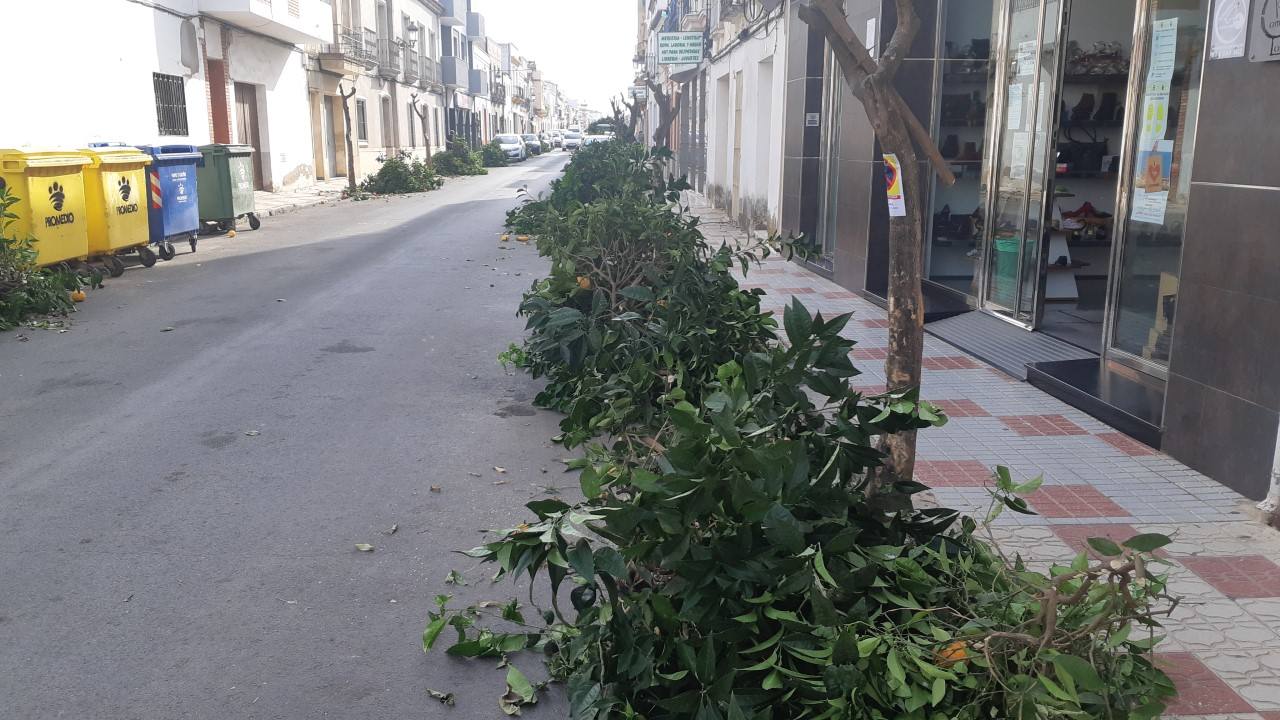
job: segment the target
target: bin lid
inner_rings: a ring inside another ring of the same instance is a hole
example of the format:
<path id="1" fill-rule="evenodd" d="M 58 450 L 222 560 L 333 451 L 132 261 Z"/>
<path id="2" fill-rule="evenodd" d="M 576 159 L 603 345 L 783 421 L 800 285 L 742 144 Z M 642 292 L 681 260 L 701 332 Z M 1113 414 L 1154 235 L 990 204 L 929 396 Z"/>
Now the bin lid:
<path id="1" fill-rule="evenodd" d="M 195 146 L 179 144 L 161 145 L 157 146 L 149 145 L 138 146 L 139 150 L 150 155 L 158 160 L 200 160 L 203 156 Z"/>
<path id="2" fill-rule="evenodd" d="M 91 159 L 91 166 L 96 167 L 104 165 L 149 165 L 152 161 L 152 157 L 135 148 L 122 145 L 108 145 L 104 144 L 95 147 L 91 145 L 88 149 L 81 151 Z"/>
<path id="3" fill-rule="evenodd" d="M 83 154 L 73 150 L 53 149 L 26 149 L 0 148 L 0 168 L 9 171 L 20 171 L 32 167 L 62 167 L 81 166 L 89 164 L 91 160 Z"/>
<path id="4" fill-rule="evenodd" d="M 210 144 L 201 146 L 198 150 L 207 155 L 217 155 L 221 154 L 234 155 L 249 155 L 255 151 L 252 145 L 232 144 Z"/>

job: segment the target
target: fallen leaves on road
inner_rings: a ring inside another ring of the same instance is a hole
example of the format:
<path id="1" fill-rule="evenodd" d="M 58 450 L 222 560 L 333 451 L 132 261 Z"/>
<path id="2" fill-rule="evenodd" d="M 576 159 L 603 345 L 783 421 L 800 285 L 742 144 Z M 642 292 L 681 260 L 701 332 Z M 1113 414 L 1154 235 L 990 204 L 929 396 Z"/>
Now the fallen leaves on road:
<path id="1" fill-rule="evenodd" d="M 497 472 L 501 474 L 507 472 L 506 468 L 499 466 L 494 466 L 495 467 L 493 469 Z"/>
<path id="2" fill-rule="evenodd" d="M 254 430 L 244 431 L 244 435 L 250 437 L 255 437 L 260 435 L 260 431 Z"/>
<path id="3" fill-rule="evenodd" d="M 397 532 L 399 528 L 398 524 L 392 524 L 389 529 L 386 533 L 388 535 L 393 535 Z"/>
<path id="4" fill-rule="evenodd" d="M 441 487 L 437 485 L 432 485 L 434 486 L 430 486 L 430 492 L 436 493 L 440 493 L 442 492 L 442 488 Z"/>
<path id="5" fill-rule="evenodd" d="M 454 694 L 450 692 L 448 693 L 428 688 L 427 691 L 428 696 L 437 700 L 443 704 L 451 707 L 455 705 L 455 698 Z"/>
<path id="6" fill-rule="evenodd" d="M 496 481 L 492 483 L 493 485 L 498 486 L 508 484 L 509 481 L 505 480 L 499 480 L 501 481 Z"/>
<path id="7" fill-rule="evenodd" d="M 160 330 L 160 332 L 171 332 L 175 330 L 175 328 L 171 326 L 167 327 L 165 327 Z"/>
<path id="8" fill-rule="evenodd" d="M 369 544 L 363 543 L 357 543 L 355 546 L 356 549 L 361 552 L 372 552 L 375 550 L 374 546 Z"/>
<path id="9" fill-rule="evenodd" d="M 463 575 L 456 570 L 451 570 L 445 580 L 445 584 L 461 586 L 468 585 Z"/>
<path id="10" fill-rule="evenodd" d="M 533 686 L 520 670 L 513 666 L 508 666 L 506 681 L 509 690 L 499 700 L 500 707 L 504 713 L 510 716 L 521 716 L 521 706 L 537 704 L 536 692 Z"/>

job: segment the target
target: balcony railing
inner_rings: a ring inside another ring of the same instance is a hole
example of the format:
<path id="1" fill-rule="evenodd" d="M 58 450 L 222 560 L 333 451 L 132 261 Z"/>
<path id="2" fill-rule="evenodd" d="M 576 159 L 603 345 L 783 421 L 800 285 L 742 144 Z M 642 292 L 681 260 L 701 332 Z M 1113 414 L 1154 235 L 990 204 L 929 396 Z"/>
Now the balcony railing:
<path id="1" fill-rule="evenodd" d="M 434 59 L 424 55 L 420 57 L 420 66 L 418 82 L 419 86 L 425 89 L 438 89 L 442 86 L 440 64 Z"/>
<path id="2" fill-rule="evenodd" d="M 507 90 L 505 85 L 500 82 L 495 81 L 492 85 L 490 98 L 493 103 L 501 105 L 505 103 L 507 95 Z"/>
<path id="3" fill-rule="evenodd" d="M 380 36 L 377 40 L 378 53 L 377 58 L 379 76 L 392 79 L 397 78 L 401 72 L 401 54 L 397 45 L 389 38 Z"/>
<path id="4" fill-rule="evenodd" d="M 363 62 L 368 54 L 364 42 L 364 36 L 362 30 L 336 26 L 335 31 L 335 43 L 323 45 L 321 49 L 321 53 L 347 56 L 358 62 Z"/>
<path id="5" fill-rule="evenodd" d="M 420 68 L 420 56 L 417 50 L 411 46 L 406 45 L 404 48 L 404 80 L 406 84 L 412 84 L 417 82 L 419 78 Z"/>
<path id="6" fill-rule="evenodd" d="M 363 29 L 363 53 L 364 63 L 367 68 L 372 69 L 376 67 L 378 59 L 377 57 L 378 37 L 376 31 L 367 29 Z"/>

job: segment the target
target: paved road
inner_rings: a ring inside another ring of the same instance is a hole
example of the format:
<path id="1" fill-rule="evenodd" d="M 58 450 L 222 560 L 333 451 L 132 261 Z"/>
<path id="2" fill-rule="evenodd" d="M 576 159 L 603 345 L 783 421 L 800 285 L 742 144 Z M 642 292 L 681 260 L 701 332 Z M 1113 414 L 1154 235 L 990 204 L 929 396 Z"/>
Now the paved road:
<path id="1" fill-rule="evenodd" d="M 522 503 L 542 494 L 541 485 L 573 485 L 554 462 L 563 454 L 548 444 L 558 418 L 529 406 L 534 384 L 497 366 L 495 355 L 523 329 L 513 312 L 520 293 L 544 267 L 531 246 L 499 247 L 498 232 L 518 187 L 544 188 L 567 159 L 558 153 L 483 177 L 457 180 L 428 195 L 320 207 L 266 220 L 262 230 L 203 242 L 199 251 L 147 270 L 136 268 L 89 297 L 68 332 L 0 333 L 0 718 L 148 719 L 193 718 L 497 718 L 503 675 L 491 662 L 467 663 L 421 654 L 419 637 L 427 612 L 449 569 L 472 562 L 449 551 L 478 545 L 481 530 L 523 520 Z M 458 692 L 459 706 L 447 710 L 425 695 L 426 687 Z M 534 717 L 564 717 L 559 701 L 550 698 Z M 505 597 L 485 581 L 461 591 Z M 372 554 L 355 551 L 356 542 L 376 545 Z"/>

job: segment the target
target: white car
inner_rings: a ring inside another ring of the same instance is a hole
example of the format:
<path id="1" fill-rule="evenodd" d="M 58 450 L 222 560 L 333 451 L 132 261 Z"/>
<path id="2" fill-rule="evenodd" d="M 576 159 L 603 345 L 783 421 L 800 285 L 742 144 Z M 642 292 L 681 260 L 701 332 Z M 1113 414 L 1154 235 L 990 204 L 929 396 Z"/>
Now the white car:
<path id="1" fill-rule="evenodd" d="M 581 146 L 583 138 L 582 133 L 571 130 L 564 134 L 562 142 L 562 148 L 567 151 L 576 150 Z"/>
<path id="2" fill-rule="evenodd" d="M 519 162 L 527 159 L 528 153 L 524 143 L 519 135 L 511 134 L 500 134 L 494 138 L 497 143 L 506 156 L 508 160 Z"/>
<path id="3" fill-rule="evenodd" d="M 614 139 L 610 136 L 601 134 L 599 135 L 586 135 L 581 141 L 582 146 L 584 146 L 599 142 L 604 142 Z"/>

